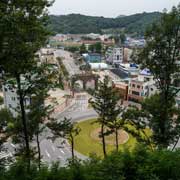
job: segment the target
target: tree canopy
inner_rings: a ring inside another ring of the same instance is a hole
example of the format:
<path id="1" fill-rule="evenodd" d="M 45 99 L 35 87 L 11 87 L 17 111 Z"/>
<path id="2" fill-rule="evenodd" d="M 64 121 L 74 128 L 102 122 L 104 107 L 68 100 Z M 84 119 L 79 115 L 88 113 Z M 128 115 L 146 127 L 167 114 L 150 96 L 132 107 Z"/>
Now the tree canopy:
<path id="1" fill-rule="evenodd" d="M 112 29 L 125 29 L 126 34 L 127 33 L 135 33 L 140 35 L 144 35 L 145 30 L 154 20 L 158 20 L 160 18 L 161 14 L 162 13 L 156 12 L 152 12 L 154 13 L 144 13 L 131 15 L 118 18 L 110 18 L 98 17 L 86 16 L 79 14 L 74 14 L 57 16 L 53 15 L 50 16 L 50 23 L 49 27 L 53 32 L 57 33 L 61 33 L 68 34 L 66 33 L 77 34 L 98 33 L 103 33 L 101 32 Z"/>

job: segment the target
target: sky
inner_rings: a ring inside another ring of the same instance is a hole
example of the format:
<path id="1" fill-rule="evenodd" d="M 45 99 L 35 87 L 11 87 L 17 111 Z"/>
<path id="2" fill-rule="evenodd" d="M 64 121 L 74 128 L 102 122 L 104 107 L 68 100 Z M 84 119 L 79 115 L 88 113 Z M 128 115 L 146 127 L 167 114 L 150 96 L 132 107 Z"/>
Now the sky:
<path id="1" fill-rule="evenodd" d="M 162 11 L 165 8 L 169 10 L 175 5 L 177 6 L 180 1 L 180 0 L 55 0 L 55 2 L 51 8 L 49 9 L 50 13 L 50 14 L 61 15 L 67 14 L 76 13 L 87 15 L 96 16 L 113 17 L 117 17 L 119 15 L 129 15 L 137 13 L 141 13 L 145 11 L 148 12 L 158 11 Z"/>

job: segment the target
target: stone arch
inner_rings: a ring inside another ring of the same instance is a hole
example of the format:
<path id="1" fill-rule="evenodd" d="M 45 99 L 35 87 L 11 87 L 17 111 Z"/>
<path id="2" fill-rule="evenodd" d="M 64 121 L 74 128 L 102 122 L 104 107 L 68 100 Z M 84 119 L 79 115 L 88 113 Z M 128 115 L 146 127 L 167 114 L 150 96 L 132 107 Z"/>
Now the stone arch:
<path id="1" fill-rule="evenodd" d="M 74 86 L 75 83 L 77 83 L 75 82 L 79 80 L 83 82 L 83 89 L 86 90 L 86 86 L 87 82 L 91 81 L 92 80 L 94 81 L 95 89 L 97 89 L 99 76 L 95 74 L 89 73 L 85 73 L 87 74 L 77 74 L 73 76 L 72 75 L 71 83 L 72 91 Z"/>

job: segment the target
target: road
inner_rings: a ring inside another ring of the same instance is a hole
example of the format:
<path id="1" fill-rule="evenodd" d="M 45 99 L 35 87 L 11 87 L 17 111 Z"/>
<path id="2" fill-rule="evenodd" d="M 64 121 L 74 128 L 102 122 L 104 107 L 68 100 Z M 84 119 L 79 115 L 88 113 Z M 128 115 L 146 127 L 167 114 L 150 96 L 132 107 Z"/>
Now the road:
<path id="1" fill-rule="evenodd" d="M 71 76 L 77 74 L 79 74 L 80 73 L 79 66 L 76 65 L 74 61 L 73 57 L 72 57 L 70 52 L 66 51 L 59 49 L 61 50 L 56 50 L 54 53 L 55 57 L 62 57 L 63 63 L 65 66 L 70 75 Z"/>
<path id="2" fill-rule="evenodd" d="M 65 166 L 67 162 L 67 159 L 71 158 L 71 148 L 70 146 L 65 139 L 60 138 L 54 141 L 47 137 L 52 137 L 52 135 L 49 129 L 46 129 L 43 133 L 40 138 L 40 144 L 42 157 L 42 162 L 44 162 L 50 164 L 53 162 L 59 161 L 62 166 Z M 88 99 L 87 97 L 83 95 L 84 96 L 79 96 L 76 100 L 75 104 L 71 107 L 62 113 L 61 114 L 57 114 L 56 117 L 59 121 L 60 120 L 65 118 L 63 117 L 72 118 L 72 122 L 75 122 L 93 118 L 97 117 L 97 113 L 93 110 L 92 109 L 88 109 Z M 5 144 L 9 152 L 4 152 L 0 154 L 0 158 L 6 157 L 13 156 L 16 147 L 13 143 L 9 142 Z M 83 160 L 88 158 L 77 152 L 75 152 L 75 154 L 78 158 L 83 159 Z M 36 146 L 36 142 L 32 143 L 32 146 Z M 62 142 L 66 142 L 64 143 L 62 145 Z"/>
<path id="3" fill-rule="evenodd" d="M 62 141 L 64 141 L 64 139 L 59 139 L 54 142 L 53 142 L 49 139 L 47 139 L 47 135 L 51 136 L 52 134 L 47 130 L 48 131 L 44 133 L 44 137 L 41 138 L 41 148 L 43 157 L 43 161 L 50 163 L 53 161 L 57 161 L 60 160 L 61 164 L 64 165 L 66 164 L 67 160 L 67 159 L 71 158 L 71 149 L 67 141 L 65 141 L 66 143 L 62 145 L 61 144 Z M 76 96 L 75 103 L 68 109 L 62 113 L 56 115 L 55 119 L 61 120 L 65 118 L 63 117 L 71 118 L 72 122 L 75 122 L 93 118 L 97 117 L 97 113 L 92 109 L 89 109 L 88 106 L 88 102 L 89 96 L 85 94 L 80 95 Z M 77 152 L 75 152 L 75 154 L 78 158 L 83 159 L 85 159 L 88 158 L 82 155 Z"/>

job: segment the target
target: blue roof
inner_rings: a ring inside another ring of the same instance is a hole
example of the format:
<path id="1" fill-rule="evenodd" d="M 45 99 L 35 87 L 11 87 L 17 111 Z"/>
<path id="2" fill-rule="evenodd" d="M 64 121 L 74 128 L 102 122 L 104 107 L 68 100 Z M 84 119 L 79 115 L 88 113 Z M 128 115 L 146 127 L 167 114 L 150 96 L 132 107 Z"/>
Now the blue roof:
<path id="1" fill-rule="evenodd" d="M 131 62 L 130 67 L 133 67 L 138 68 L 138 65 L 134 63 L 132 63 Z"/>
<path id="2" fill-rule="evenodd" d="M 148 76 L 152 75 L 151 71 L 147 68 L 143 69 L 140 73 L 142 75 L 147 75 Z"/>

